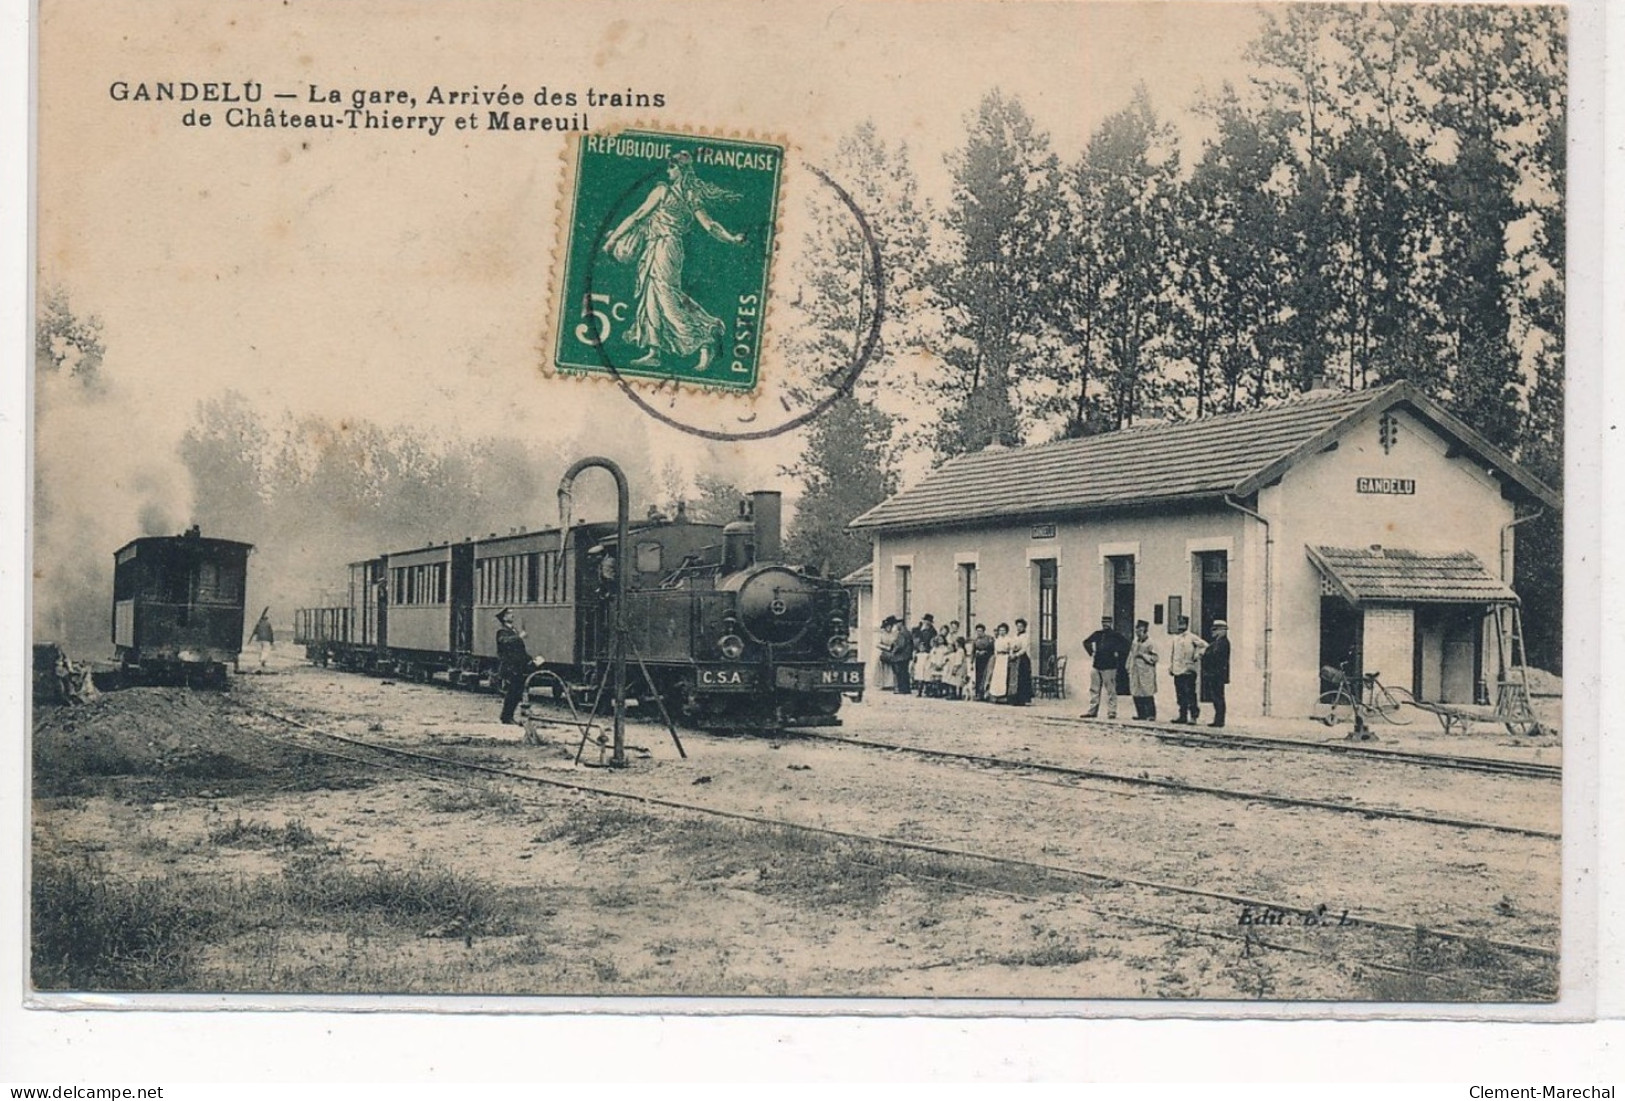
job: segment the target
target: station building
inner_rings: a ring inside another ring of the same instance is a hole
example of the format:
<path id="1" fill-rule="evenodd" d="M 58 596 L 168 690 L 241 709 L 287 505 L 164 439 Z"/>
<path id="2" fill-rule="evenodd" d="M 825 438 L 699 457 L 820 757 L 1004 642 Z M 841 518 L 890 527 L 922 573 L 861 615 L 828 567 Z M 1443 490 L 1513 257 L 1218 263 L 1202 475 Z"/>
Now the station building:
<path id="1" fill-rule="evenodd" d="M 1081 643 L 1108 614 L 1125 637 L 1142 618 L 1159 644 L 1159 714 L 1168 714 L 1174 699 L 1166 644 L 1182 614 L 1205 639 L 1218 619 L 1228 621 L 1232 646 L 1229 708 L 1232 715 L 1312 716 L 1325 688 L 1321 670 L 1346 663 L 1427 700 L 1462 704 L 1491 700 L 1508 663 L 1516 525 L 1562 503 L 1556 493 L 1412 385 L 1400 382 L 1377 390 L 1313 392 L 1270 408 L 1021 448 L 994 447 L 952 459 L 851 523 L 873 539 L 871 566 L 848 579 L 863 610 L 860 637 L 873 683 L 879 671 L 873 638 L 879 619 L 897 614 L 913 625 L 930 612 L 939 625 L 1029 621 L 1037 671 L 1051 673 L 1064 658 L 1069 696 L 1087 692 L 1089 662 Z"/>

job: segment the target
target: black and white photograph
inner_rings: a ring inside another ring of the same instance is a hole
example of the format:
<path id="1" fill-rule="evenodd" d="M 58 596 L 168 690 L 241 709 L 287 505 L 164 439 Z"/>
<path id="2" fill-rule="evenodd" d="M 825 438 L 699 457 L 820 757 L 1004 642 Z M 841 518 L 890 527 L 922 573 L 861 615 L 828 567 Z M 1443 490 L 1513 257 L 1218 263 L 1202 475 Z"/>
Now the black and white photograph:
<path id="1" fill-rule="evenodd" d="M 43 0 L 38 4 L 31 404 L 28 999 L 48 1008 L 218 995 L 210 1005 L 343 1004 L 377 996 L 459 1006 L 856 1008 L 920 1014 L 1191 1013 L 1584 1015 L 1593 920 L 1565 906 L 1575 752 L 1598 734 L 1563 686 L 1582 656 L 1565 649 L 1565 438 L 1571 10 L 1561 4 L 1132 2 L 598 3 Z"/>

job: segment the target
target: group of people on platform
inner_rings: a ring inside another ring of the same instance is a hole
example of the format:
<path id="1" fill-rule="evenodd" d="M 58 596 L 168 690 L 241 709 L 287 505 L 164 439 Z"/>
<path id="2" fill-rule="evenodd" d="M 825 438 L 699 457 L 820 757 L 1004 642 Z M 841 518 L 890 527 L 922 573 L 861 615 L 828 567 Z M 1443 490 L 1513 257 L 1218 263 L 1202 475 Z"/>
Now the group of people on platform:
<path id="1" fill-rule="evenodd" d="M 1103 617 L 1101 628 L 1084 640 L 1084 649 L 1092 660 L 1089 709 L 1082 718 L 1098 718 L 1103 701 L 1108 719 L 1116 719 L 1119 671 L 1126 670 L 1129 691 L 1138 720 L 1156 720 L 1158 651 L 1150 638 L 1150 624 L 1144 620 L 1137 621 L 1132 641 L 1114 630 L 1112 617 Z M 1224 727 L 1226 716 L 1225 689 L 1230 675 L 1230 645 L 1226 620 L 1214 620 L 1211 639 L 1205 639 L 1190 629 L 1189 617 L 1179 616 L 1176 622 L 1177 632 L 1170 641 L 1168 670 L 1173 679 L 1179 712 L 1173 723 L 1194 724 L 1200 719 L 1200 701 L 1205 698 L 1213 705 L 1213 727 Z"/>
<path id="2" fill-rule="evenodd" d="M 895 693 L 933 698 L 976 700 L 1024 706 L 1033 698 L 1032 640 L 1025 619 L 1016 619 L 1014 632 L 1002 622 L 990 633 L 979 623 L 967 637 L 956 620 L 939 629 L 929 613 L 913 629 L 895 615 L 883 619 L 876 643 L 882 666 Z M 1136 622 L 1132 640 L 1117 632 L 1110 616 L 1102 618 L 1100 629 L 1082 642 L 1092 662 L 1089 708 L 1082 718 L 1098 718 L 1104 703 L 1106 719 L 1117 719 L 1118 677 L 1124 672 L 1137 719 L 1155 721 L 1159 653 L 1146 620 Z M 1230 672 L 1230 646 L 1227 622 L 1215 619 L 1210 640 L 1191 630 L 1189 617 L 1179 616 L 1169 646 L 1168 671 L 1173 680 L 1179 712 L 1174 724 L 1198 723 L 1203 699 L 1212 704 L 1214 728 L 1226 725 L 1226 688 Z"/>
<path id="3" fill-rule="evenodd" d="M 890 687 L 898 693 L 932 698 L 976 700 L 1024 706 L 1033 698 L 1032 642 L 1026 619 L 1016 619 L 1014 633 L 1007 623 L 999 623 L 990 634 L 984 624 L 976 624 L 970 636 L 962 634 L 957 619 L 939 630 L 932 615 L 927 613 L 913 629 L 897 616 L 888 616 L 882 621 L 876 643 L 882 667 L 890 676 Z"/>

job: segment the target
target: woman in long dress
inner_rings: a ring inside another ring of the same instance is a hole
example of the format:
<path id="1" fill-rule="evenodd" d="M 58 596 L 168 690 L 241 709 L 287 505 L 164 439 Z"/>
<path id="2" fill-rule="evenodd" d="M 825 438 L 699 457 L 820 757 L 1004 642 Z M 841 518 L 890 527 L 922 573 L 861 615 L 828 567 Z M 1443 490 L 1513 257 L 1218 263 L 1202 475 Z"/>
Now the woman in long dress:
<path id="1" fill-rule="evenodd" d="M 667 182 L 656 184 L 639 208 L 619 224 L 604 241 L 604 250 L 620 263 L 636 259 L 636 313 L 624 339 L 648 350 L 632 362 L 633 366 L 659 366 L 662 352 L 683 356 L 700 353 L 694 370 L 705 371 L 712 360 L 714 346 L 725 330 L 724 323 L 692 299 L 681 288 L 686 253 L 685 238 L 696 221 L 712 238 L 735 245 L 745 238 L 720 226 L 706 209 L 708 203 L 738 198 L 734 193 L 698 178 L 689 155 L 682 151 L 667 163 Z"/>
<path id="2" fill-rule="evenodd" d="M 994 637 L 994 655 L 988 671 L 987 697 L 997 702 L 1007 702 L 1013 685 L 1011 675 L 1013 642 L 1009 635 L 1009 628 L 1007 624 L 1001 623 L 996 626 Z"/>
<path id="3" fill-rule="evenodd" d="M 1027 632 L 1027 622 L 1019 618 L 1016 622 L 1016 632 L 1011 640 L 1012 686 L 1010 702 L 1019 705 L 1024 705 L 1032 701 L 1033 691 L 1031 637 Z"/>

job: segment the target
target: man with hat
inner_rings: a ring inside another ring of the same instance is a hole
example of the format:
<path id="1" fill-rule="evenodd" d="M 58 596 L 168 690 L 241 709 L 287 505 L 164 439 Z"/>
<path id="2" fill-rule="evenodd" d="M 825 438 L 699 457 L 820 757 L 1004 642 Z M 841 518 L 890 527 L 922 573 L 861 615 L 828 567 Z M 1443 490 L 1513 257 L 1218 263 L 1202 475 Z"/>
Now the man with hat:
<path id="1" fill-rule="evenodd" d="M 1198 688 L 1197 684 L 1201 658 L 1208 644 L 1191 629 L 1188 616 L 1179 616 L 1176 621 L 1177 631 L 1170 643 L 1169 672 L 1173 678 L 1180 715 L 1172 722 L 1186 724 L 1195 723 L 1199 717 Z"/>
<path id="2" fill-rule="evenodd" d="M 532 659 L 525 644 L 525 631 L 515 626 L 511 609 L 503 608 L 496 615 L 498 626 L 496 644 L 499 662 L 499 673 L 505 686 L 501 723 L 516 724 L 515 711 L 524 691 L 526 679 L 533 664 L 540 665 L 540 659 Z"/>
<path id="3" fill-rule="evenodd" d="M 1201 680 L 1202 696 L 1213 704 L 1214 720 L 1209 726 L 1222 728 L 1225 724 L 1226 710 L 1225 691 L 1230 672 L 1230 646 L 1227 621 L 1221 619 L 1213 621 L 1212 628 L 1213 635 L 1201 657 Z"/>
<path id="4" fill-rule="evenodd" d="M 1102 695 L 1106 698 L 1108 719 L 1115 719 L 1117 708 L 1117 680 L 1119 670 L 1123 669 L 1129 650 L 1128 640 L 1114 630 L 1112 616 L 1102 616 L 1100 629 L 1084 640 L 1083 647 L 1093 660 L 1093 667 L 1091 671 L 1089 709 L 1082 718 L 1097 718 Z"/>

